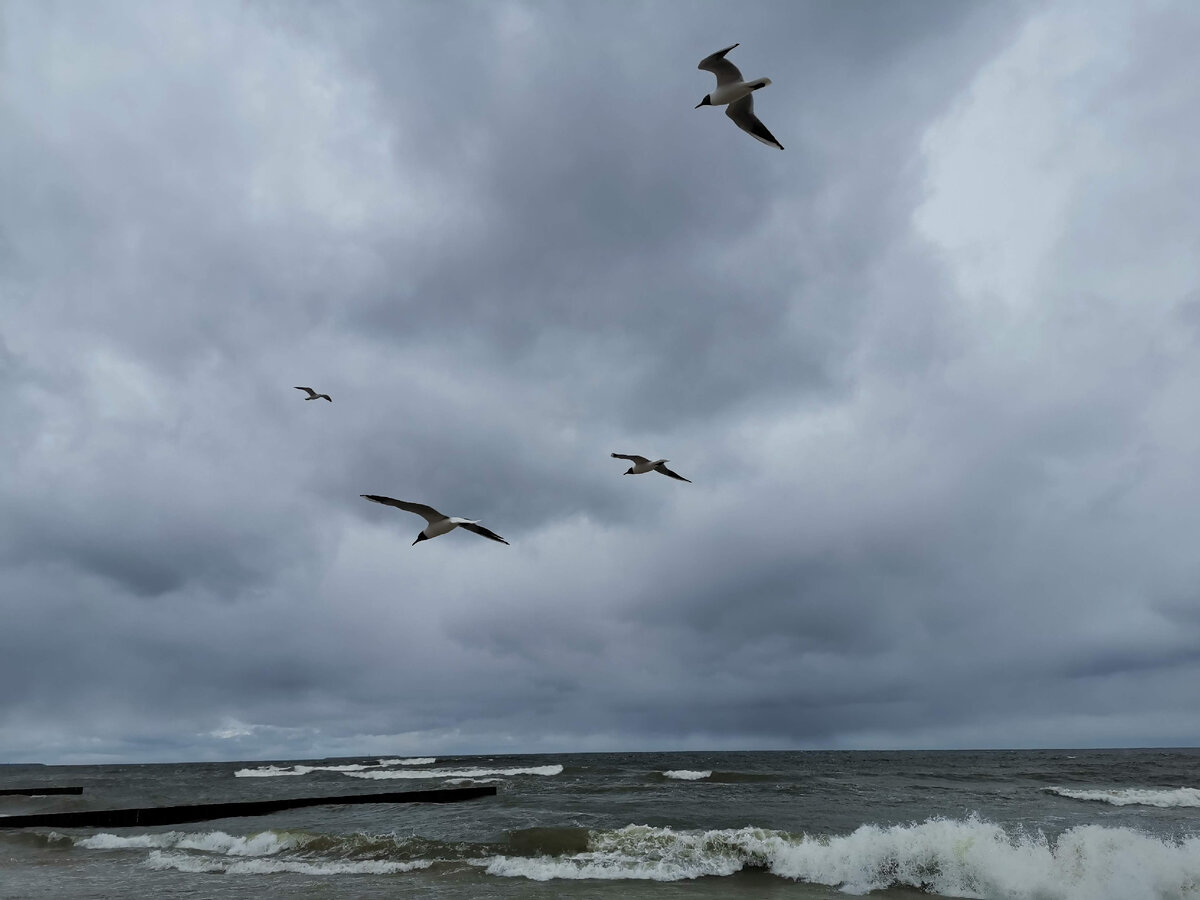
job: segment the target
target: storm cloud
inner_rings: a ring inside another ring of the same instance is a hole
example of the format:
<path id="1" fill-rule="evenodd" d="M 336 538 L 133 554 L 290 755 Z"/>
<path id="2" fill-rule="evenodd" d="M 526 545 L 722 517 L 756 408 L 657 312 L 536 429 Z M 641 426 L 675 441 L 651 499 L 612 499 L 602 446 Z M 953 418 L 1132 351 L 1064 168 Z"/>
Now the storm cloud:
<path id="1" fill-rule="evenodd" d="M 1188 3 L 902 3 L 319 4 L 223 3 L 0 4 L 0 725 L 0 759 L 57 762 L 605 749 L 1179 745 L 1200 742 L 1200 464 L 1200 162 L 1200 13 Z M 698 101 L 713 85 L 695 63 L 731 42 L 744 75 L 771 77 L 755 109 L 788 150 L 767 149 Z M 412 547 L 421 519 L 359 499 L 366 492 L 401 497 L 481 520 L 512 542 L 507 548 L 458 532 Z M 694 484 L 623 473 L 610 451 L 665 457 Z M 306 403 L 295 384 L 330 393 L 334 403 Z"/>

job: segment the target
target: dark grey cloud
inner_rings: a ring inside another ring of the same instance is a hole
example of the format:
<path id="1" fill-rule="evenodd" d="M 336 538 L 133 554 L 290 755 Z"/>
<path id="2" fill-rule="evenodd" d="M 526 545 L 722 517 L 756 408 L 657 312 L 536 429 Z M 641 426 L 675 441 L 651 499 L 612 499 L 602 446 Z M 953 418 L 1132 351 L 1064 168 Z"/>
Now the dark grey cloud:
<path id="1" fill-rule="evenodd" d="M 0 759 L 212 758 L 658 747 L 959 746 L 1195 743 L 1197 474 L 1195 209 L 1196 15 L 1187 5 L 900 3 L 887 4 L 491 5 L 8 5 L 2 10 L 0 175 Z M 695 62 L 733 40 L 742 71 L 774 79 L 755 107 L 788 150 L 765 149 L 697 100 L 712 87 Z M 359 493 L 391 494 L 480 519 L 513 542 L 508 549 L 459 533 L 411 548 L 420 519 L 361 501 Z M 664 455 L 695 484 L 625 475 L 610 451 Z M 295 383 L 331 393 L 334 403 L 306 404 Z"/>

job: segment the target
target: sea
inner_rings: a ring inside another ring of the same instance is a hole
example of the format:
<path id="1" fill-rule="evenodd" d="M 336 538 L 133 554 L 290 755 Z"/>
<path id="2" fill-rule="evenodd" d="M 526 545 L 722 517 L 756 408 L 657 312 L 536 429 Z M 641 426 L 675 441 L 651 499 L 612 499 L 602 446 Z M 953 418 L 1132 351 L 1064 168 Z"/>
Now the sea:
<path id="1" fill-rule="evenodd" d="M 497 795 L 453 804 L 381 804 L 306 807 L 266 815 L 161 827 L 0 829 L 0 897 L 7 898 L 597 898 L 832 898 L 861 895 L 883 898 L 945 897 L 1098 900 L 1200 897 L 1200 750 L 1196 749 L 908 752 L 691 752 L 413 757 L 92 766 L 0 765 L 0 788 L 79 784 L 82 796 L 0 796 L 0 815 L 255 800 L 493 784 Z"/>

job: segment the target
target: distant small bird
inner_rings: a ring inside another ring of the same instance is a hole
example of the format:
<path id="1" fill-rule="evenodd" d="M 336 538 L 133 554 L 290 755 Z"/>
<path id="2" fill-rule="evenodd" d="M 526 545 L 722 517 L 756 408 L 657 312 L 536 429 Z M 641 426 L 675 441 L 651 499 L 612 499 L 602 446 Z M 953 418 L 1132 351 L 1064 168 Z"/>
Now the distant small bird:
<path id="1" fill-rule="evenodd" d="M 304 399 L 311 400 L 323 398 L 332 403 L 331 397 L 327 394 L 317 393 L 310 387 L 297 386 L 295 389 L 307 392 L 309 396 Z"/>
<path id="2" fill-rule="evenodd" d="M 719 106 L 728 104 L 726 114 L 737 126 L 765 144 L 785 149 L 754 114 L 752 92 L 773 83 L 769 78 L 760 78 L 750 81 L 744 81 L 739 70 L 735 65 L 724 58 L 727 53 L 740 45 L 736 43 L 703 59 L 698 65 L 698 69 L 712 72 L 717 78 L 717 89 L 704 97 L 695 108 L 705 105 Z"/>
<path id="3" fill-rule="evenodd" d="M 424 517 L 429 524 L 421 532 L 412 544 L 446 534 L 458 526 L 492 540 L 508 544 L 504 538 L 479 524 L 477 520 L 446 516 L 430 506 L 418 503 L 404 501 L 377 495 L 359 495 L 369 501 L 395 507 Z"/>
<path id="4" fill-rule="evenodd" d="M 675 479 L 691 483 L 691 480 L 683 477 L 666 467 L 665 463 L 670 460 L 665 459 L 651 460 L 643 456 L 622 454 L 613 452 L 611 457 L 625 459 L 635 463 L 624 474 L 642 474 L 655 471 Z"/>

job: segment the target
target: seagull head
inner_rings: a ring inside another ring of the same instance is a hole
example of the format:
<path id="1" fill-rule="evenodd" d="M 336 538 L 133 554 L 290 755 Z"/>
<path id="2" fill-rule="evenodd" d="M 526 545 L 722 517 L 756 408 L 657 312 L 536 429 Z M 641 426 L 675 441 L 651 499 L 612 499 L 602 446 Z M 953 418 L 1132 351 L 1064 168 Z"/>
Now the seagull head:
<path id="1" fill-rule="evenodd" d="M 429 539 L 427 535 L 422 531 L 414 541 L 412 545 L 415 546 L 416 543 Z"/>
<path id="2" fill-rule="evenodd" d="M 693 108 L 699 108 L 705 105 L 712 105 L 711 102 L 710 95 L 705 95 L 701 102 Z"/>

